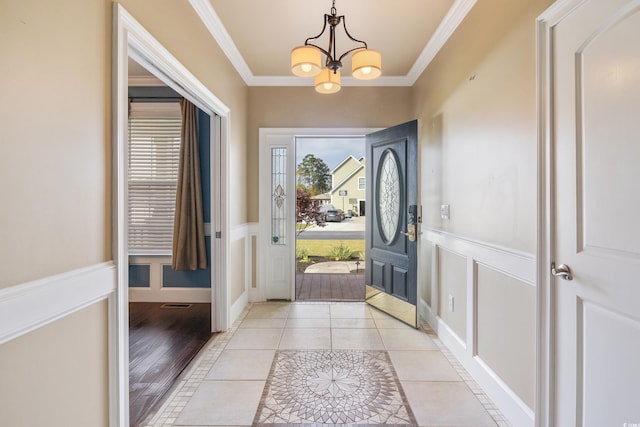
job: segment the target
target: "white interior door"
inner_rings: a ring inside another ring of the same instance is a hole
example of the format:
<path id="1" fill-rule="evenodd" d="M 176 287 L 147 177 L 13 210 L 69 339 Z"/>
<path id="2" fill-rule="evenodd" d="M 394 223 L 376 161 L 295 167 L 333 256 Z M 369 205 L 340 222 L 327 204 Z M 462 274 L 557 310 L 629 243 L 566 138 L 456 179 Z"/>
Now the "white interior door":
<path id="1" fill-rule="evenodd" d="M 592 0 L 582 2 L 553 28 L 553 128 L 555 189 L 555 242 L 552 246 L 552 258 L 560 271 L 559 264 L 566 264 L 571 270 L 571 279 L 558 270 L 551 290 L 555 301 L 555 426 L 622 426 L 640 423 L 640 242 L 640 1 L 616 0 Z"/>

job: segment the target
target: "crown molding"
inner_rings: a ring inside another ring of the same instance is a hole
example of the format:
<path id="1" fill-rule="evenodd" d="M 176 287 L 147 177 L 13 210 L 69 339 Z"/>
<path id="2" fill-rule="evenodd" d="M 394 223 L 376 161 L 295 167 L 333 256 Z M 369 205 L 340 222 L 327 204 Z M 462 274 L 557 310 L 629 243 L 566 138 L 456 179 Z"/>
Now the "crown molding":
<path id="1" fill-rule="evenodd" d="M 234 43 L 219 17 L 213 8 L 209 0 L 189 0 L 189 2 L 205 25 L 211 34 L 247 85 L 250 85 L 250 80 L 254 77 L 249 67 Z"/>
<path id="2" fill-rule="evenodd" d="M 350 77 L 342 77 L 342 86 L 367 87 L 409 87 L 413 85 L 475 4 L 478 0 L 456 0 L 413 65 L 408 74 L 404 76 L 383 76 L 375 80 L 363 81 Z M 311 79 L 288 76 L 254 76 L 214 9 L 209 0 L 188 0 L 191 5 L 241 77 L 248 86 L 309 86 L 313 84 Z"/>
<path id="3" fill-rule="evenodd" d="M 245 81 L 248 86 L 279 86 L 306 87 L 313 86 L 314 82 L 313 78 L 304 78 L 293 76 L 253 76 Z M 382 76 L 377 79 L 368 81 L 359 80 L 352 77 L 341 77 L 341 87 L 404 87 L 413 85 L 406 76 Z"/>
<path id="4" fill-rule="evenodd" d="M 406 77 L 410 82 L 410 86 L 414 84 L 457 28 L 472 8 L 476 4 L 477 0 L 456 0 L 445 16 L 422 52 L 419 56 Z"/>

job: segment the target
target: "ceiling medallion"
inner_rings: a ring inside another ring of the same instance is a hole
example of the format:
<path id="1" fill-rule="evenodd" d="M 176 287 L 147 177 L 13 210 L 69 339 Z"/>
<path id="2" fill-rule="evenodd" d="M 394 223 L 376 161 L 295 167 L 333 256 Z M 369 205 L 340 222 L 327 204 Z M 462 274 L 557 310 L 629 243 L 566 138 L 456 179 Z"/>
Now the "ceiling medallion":
<path id="1" fill-rule="evenodd" d="M 325 14 L 323 28 L 320 34 L 314 37 L 307 38 L 304 45 L 294 48 L 291 53 L 291 68 L 294 75 L 302 77 L 315 77 L 315 87 L 317 92 L 326 94 L 338 92 L 341 88 L 340 73 L 343 58 L 352 53 L 352 77 L 362 80 L 371 80 L 381 76 L 381 56 L 378 51 L 369 49 L 366 43 L 351 36 L 346 27 L 346 20 L 344 15 L 338 16 L 335 6 L 335 0 L 333 0 L 331 14 Z M 338 57 L 335 36 L 336 27 L 341 24 L 347 37 L 360 45 L 343 53 Z M 320 38 L 329 26 L 329 44 L 326 50 L 312 43 L 312 41 Z M 322 67 L 321 60 L 322 53 L 326 56 L 325 63 Z"/>

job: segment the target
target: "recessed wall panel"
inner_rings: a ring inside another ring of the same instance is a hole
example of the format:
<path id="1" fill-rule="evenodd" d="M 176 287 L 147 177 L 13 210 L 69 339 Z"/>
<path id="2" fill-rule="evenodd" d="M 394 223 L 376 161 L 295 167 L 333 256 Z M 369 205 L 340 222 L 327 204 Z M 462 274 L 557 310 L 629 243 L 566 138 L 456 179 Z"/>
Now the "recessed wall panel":
<path id="1" fill-rule="evenodd" d="M 466 340 L 467 282 L 467 262 L 466 257 L 461 256 L 449 251 L 438 248 L 439 294 L 439 315 L 461 340 Z M 448 304 L 451 297 L 453 301 L 452 305 Z"/>
<path id="2" fill-rule="evenodd" d="M 536 296 L 535 287 L 484 265 L 477 265 L 477 354 L 518 396 L 530 409 L 534 409 L 535 379 L 535 340 Z"/>

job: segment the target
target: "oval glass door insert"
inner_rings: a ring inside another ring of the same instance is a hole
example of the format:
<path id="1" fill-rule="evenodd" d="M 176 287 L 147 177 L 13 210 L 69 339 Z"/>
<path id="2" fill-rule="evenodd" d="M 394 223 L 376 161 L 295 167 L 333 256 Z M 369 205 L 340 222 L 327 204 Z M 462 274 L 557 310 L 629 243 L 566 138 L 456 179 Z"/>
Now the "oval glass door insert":
<path id="1" fill-rule="evenodd" d="M 400 174 L 398 162 L 395 156 L 391 150 L 386 150 L 380 161 L 377 177 L 378 177 L 378 214 L 380 219 L 379 224 L 382 236 L 387 244 L 394 241 L 398 232 L 400 220 L 401 203 Z"/>

